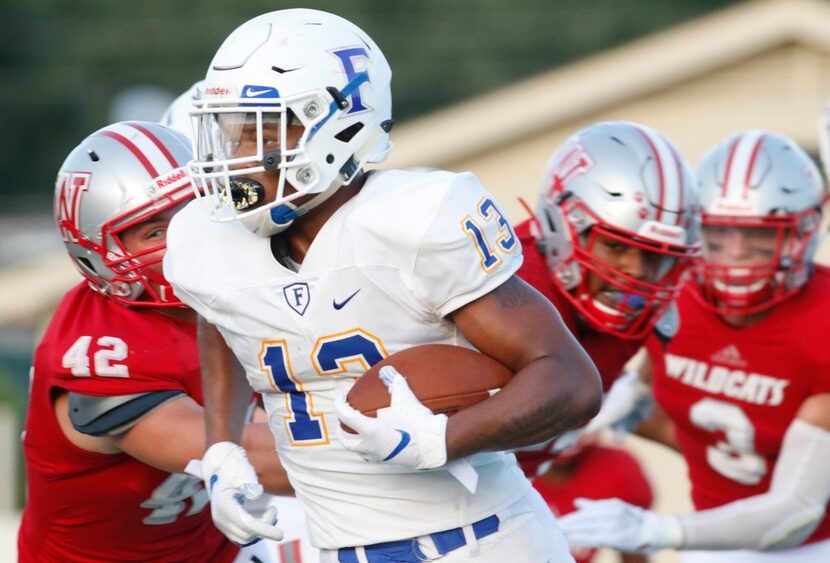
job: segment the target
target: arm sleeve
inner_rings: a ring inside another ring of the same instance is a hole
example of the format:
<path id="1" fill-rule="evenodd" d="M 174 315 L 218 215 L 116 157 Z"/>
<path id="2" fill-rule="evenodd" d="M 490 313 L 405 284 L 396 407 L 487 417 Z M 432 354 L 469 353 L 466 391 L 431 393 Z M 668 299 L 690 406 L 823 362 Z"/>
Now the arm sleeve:
<path id="1" fill-rule="evenodd" d="M 830 492 L 830 432 L 797 419 L 790 426 L 786 434 L 768 492 L 724 505 L 716 508 L 678 516 L 683 532 L 683 549 L 746 549 L 767 550 L 790 547 L 804 542 L 819 524 L 825 512 Z"/>
<path id="2" fill-rule="evenodd" d="M 464 305 L 488 293 L 503 283 L 517 271 L 522 262 L 521 243 L 492 195 L 483 188 L 473 174 L 458 174 L 447 190 L 420 242 L 414 262 L 411 289 L 418 299 L 432 309 L 437 316 L 443 317 Z"/>
<path id="3" fill-rule="evenodd" d="M 184 395 L 184 391 L 167 390 L 116 396 L 95 396 L 69 392 L 69 416 L 73 426 L 79 432 L 93 436 L 106 436 L 118 434 L 124 432 L 155 408 L 170 400 Z"/>

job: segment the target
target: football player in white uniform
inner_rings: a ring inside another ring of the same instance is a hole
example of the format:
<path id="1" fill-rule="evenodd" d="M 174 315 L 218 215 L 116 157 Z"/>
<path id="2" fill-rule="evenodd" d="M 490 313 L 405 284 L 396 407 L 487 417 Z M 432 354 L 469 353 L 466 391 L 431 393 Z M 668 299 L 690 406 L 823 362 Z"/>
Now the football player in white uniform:
<path id="1" fill-rule="evenodd" d="M 310 544 L 304 515 L 295 496 L 269 494 L 259 498 L 257 509 L 265 510 L 272 506 L 278 511 L 283 538 L 277 543 L 267 541 L 257 549 L 266 551 L 275 563 L 298 563 L 304 561 L 318 561 L 319 552 Z M 177 130 L 188 137 L 193 145 L 194 133 L 189 113 L 195 108 L 194 103 L 200 99 L 204 81 L 200 79 L 173 101 L 160 119 L 160 123 Z"/>
<path id="2" fill-rule="evenodd" d="M 363 170 L 366 163 L 383 161 L 391 146 L 391 71 L 379 48 L 364 32 L 346 20 L 324 12 L 296 9 L 264 14 L 238 27 L 220 47 L 207 72 L 202 99 L 193 114 L 199 152 L 189 168 L 203 195 L 177 215 L 169 231 L 165 273 L 180 297 L 204 317 L 200 328 L 209 448 L 197 469 L 209 485 L 214 522 L 232 539 L 244 544 L 260 536 L 278 538 L 282 535 L 273 518 L 255 519 L 243 505 L 262 491 L 237 441 L 249 385 L 262 394 L 280 456 L 308 518 L 311 537 L 325 561 L 572 561 L 550 511 L 518 469 L 514 455 L 502 451 L 545 440 L 595 415 L 600 403 L 600 384 L 596 370 L 547 300 L 513 275 L 522 262 L 520 243 L 492 196 L 468 173 Z M 391 408 L 375 420 L 350 408 L 344 394 L 369 366 L 400 350 L 431 342 L 475 348 L 507 365 L 516 375 L 498 394 L 451 417 L 433 414 L 413 396 L 403 376 L 392 370 L 383 373 L 393 399 Z M 341 421 L 358 433 L 344 433 Z"/>

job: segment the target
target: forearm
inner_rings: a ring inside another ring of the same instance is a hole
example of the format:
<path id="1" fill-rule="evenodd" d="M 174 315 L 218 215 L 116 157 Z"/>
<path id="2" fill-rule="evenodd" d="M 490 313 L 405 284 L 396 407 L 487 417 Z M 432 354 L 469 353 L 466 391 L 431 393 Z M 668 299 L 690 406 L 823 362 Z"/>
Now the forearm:
<path id="1" fill-rule="evenodd" d="M 244 371 L 216 328 L 200 317 L 198 324 L 198 334 L 202 374 L 203 400 L 205 411 L 206 441 L 208 446 L 216 442 L 229 441 L 238 443 L 241 439 L 247 410 L 251 401 L 252 391 L 244 377 Z"/>
<path id="2" fill-rule="evenodd" d="M 830 493 L 830 473 L 826 470 L 830 462 L 830 431 L 797 420 L 788 428 L 769 491 L 765 494 L 751 497 L 727 504 L 717 508 L 678 516 L 683 532 L 683 549 L 774 549 L 788 547 L 801 543 L 812 533 L 824 514 Z M 740 528 L 741 534 L 733 533 Z"/>
<path id="3" fill-rule="evenodd" d="M 476 348 L 507 366 L 516 375 L 497 394 L 453 416 L 449 421 L 447 431 L 448 460 L 458 458 L 480 451 L 500 451 L 538 443 L 555 436 L 591 418 L 598 412 L 601 402 L 601 382 L 595 366 L 585 351 L 565 326 L 555 308 L 539 293 L 520 279 L 513 277 L 487 295 L 453 313 L 452 318 L 464 335 Z M 493 327 L 509 327 L 497 331 Z"/>
<path id="4" fill-rule="evenodd" d="M 674 423 L 660 406 L 655 404 L 650 415 L 634 429 L 634 433 L 639 436 L 659 443 L 676 451 L 679 451 L 679 446 L 676 435 Z"/>
<path id="5" fill-rule="evenodd" d="M 550 358 L 544 357 L 531 363 L 514 376 L 513 380 L 494 396 L 451 417 L 447 429 L 447 443 L 448 459 L 455 459 L 481 451 L 495 451 L 508 450 L 539 443 L 554 437 L 594 416 L 599 408 L 599 382 L 588 375 L 580 378 L 562 377 L 553 379 L 550 374 L 566 369 Z"/>
<path id="6" fill-rule="evenodd" d="M 249 460 L 254 467 L 261 483 L 267 492 L 272 494 L 285 495 L 294 493 L 275 449 L 274 438 L 266 423 L 250 423 L 245 426 L 242 436 L 242 445 L 246 451 Z"/>
<path id="7" fill-rule="evenodd" d="M 677 451 L 680 449 L 677 441 L 674 423 L 660 405 L 655 401 L 650 414 L 632 430 L 634 433 L 642 437 L 662 444 Z M 645 385 L 651 386 L 653 378 L 653 368 L 651 354 L 646 354 L 643 359 L 638 371 L 639 380 Z"/>
<path id="8" fill-rule="evenodd" d="M 201 458 L 204 452 L 205 436 L 204 412 L 201 406 L 190 397 L 184 395 L 153 409 L 126 432 L 112 438 L 121 450 L 144 463 L 168 472 L 182 472 L 190 460 Z"/>

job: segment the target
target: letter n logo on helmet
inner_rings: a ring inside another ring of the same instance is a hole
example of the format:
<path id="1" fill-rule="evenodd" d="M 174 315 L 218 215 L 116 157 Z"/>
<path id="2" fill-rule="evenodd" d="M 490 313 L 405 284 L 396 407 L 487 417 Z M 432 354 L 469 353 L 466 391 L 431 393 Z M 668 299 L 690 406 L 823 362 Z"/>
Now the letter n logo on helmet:
<path id="1" fill-rule="evenodd" d="M 91 174 L 84 172 L 60 172 L 56 180 L 56 192 L 58 196 L 55 200 L 55 207 L 54 211 L 57 224 L 65 242 L 77 242 L 80 231 L 80 206 L 82 194 L 89 189 Z"/>
<path id="2" fill-rule="evenodd" d="M 350 47 L 331 52 L 339 58 L 346 74 L 348 85 L 370 82 L 368 71 L 364 69 L 369 58 L 367 51 L 362 47 Z M 351 107 L 347 113 L 350 114 L 371 109 L 362 103 L 359 86 L 349 93 L 343 92 L 346 96 L 351 98 Z M 357 70 L 361 68 L 364 70 Z"/>

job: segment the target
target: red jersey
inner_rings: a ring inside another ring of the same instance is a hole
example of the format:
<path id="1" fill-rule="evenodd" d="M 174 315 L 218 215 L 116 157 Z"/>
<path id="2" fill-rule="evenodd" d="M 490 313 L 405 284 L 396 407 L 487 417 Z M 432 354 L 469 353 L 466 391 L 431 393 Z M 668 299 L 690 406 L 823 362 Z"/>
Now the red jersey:
<path id="1" fill-rule="evenodd" d="M 577 498 L 602 499 L 615 497 L 634 505 L 649 508 L 653 501 L 652 487 L 638 460 L 631 454 L 621 449 L 589 445 L 572 461 L 573 467 L 572 472 L 567 479 L 559 482 L 541 477 L 533 480 L 533 485 L 542 496 L 557 517 L 575 511 L 573 501 Z M 588 563 L 596 552 L 596 548 L 571 548 L 577 563 Z"/>
<path id="2" fill-rule="evenodd" d="M 84 281 L 65 295 L 37 350 L 23 445 L 26 461 L 28 496 L 18 537 L 19 561 L 109 562 L 114 561 L 232 561 L 240 549 L 221 534 L 212 523 L 206 492 L 199 478 L 161 471 L 122 453 L 107 455 L 80 450 L 65 437 L 55 417 L 52 400 L 55 388 L 96 396 L 116 396 L 151 391 L 180 390 L 201 403 L 202 399 L 195 325 L 170 318 L 150 309 L 127 308 L 91 290 Z"/>
<path id="3" fill-rule="evenodd" d="M 826 347 L 830 337 L 830 270 L 817 265 L 813 276 L 801 292 L 777 305 L 754 325 L 734 328 L 703 306 L 697 283 L 687 283 L 678 300 L 681 323 L 679 332 L 666 347 L 655 338 L 649 338 L 647 345 L 653 364 L 653 387 L 655 399 L 675 423 L 678 445 L 688 465 L 694 505 L 699 510 L 720 506 L 740 499 L 765 493 L 769 487 L 784 435 L 805 400 L 814 395 L 830 392 L 830 359 Z M 830 538 L 830 516 L 829 512 L 810 538 L 810 542 Z"/>
<path id="4" fill-rule="evenodd" d="M 538 251 L 535 240 L 530 233 L 530 219 L 515 227 L 515 233 L 520 238 L 524 254 L 524 261 L 517 275 L 547 298 L 555 306 L 566 325 L 586 351 L 596 366 L 601 377 L 604 393 L 608 390 L 621 373 L 624 366 L 642 345 L 643 340 L 625 340 L 610 334 L 596 331 L 586 326 L 578 326 L 575 310 L 560 289 L 553 281 L 544 256 Z M 530 478 L 535 477 L 538 467 L 555 456 L 550 449 L 556 440 L 552 440 L 546 443 L 516 451 L 517 458 L 524 473 Z"/>
<path id="5" fill-rule="evenodd" d="M 516 274 L 552 302 L 557 309 L 566 325 L 586 351 L 596 366 L 602 379 L 603 389 L 605 393 L 619 376 L 628 360 L 641 348 L 644 339 L 632 340 L 625 340 L 610 334 L 596 331 L 588 327 L 577 326 L 576 313 L 570 303 L 553 281 L 544 256 L 538 251 L 535 240 L 530 233 L 530 219 L 515 227 L 515 233 L 520 239 L 524 253 L 524 262 Z"/>

